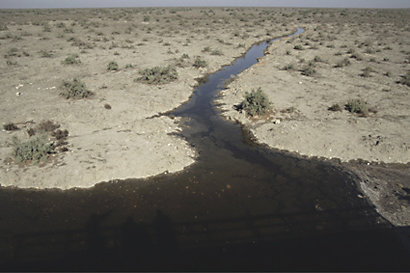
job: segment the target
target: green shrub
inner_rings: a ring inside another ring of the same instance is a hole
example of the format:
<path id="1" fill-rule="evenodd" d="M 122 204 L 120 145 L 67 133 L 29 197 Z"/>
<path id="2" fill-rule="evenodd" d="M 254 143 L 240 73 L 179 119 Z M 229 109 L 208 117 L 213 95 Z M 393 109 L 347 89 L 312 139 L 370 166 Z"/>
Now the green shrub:
<path id="1" fill-rule="evenodd" d="M 406 86 L 410 86 L 410 71 L 408 71 L 405 76 L 403 76 L 400 82 L 403 84 L 408 85 Z"/>
<path id="2" fill-rule="evenodd" d="M 296 45 L 294 47 L 295 50 L 304 50 L 303 46 L 300 44 Z"/>
<path id="3" fill-rule="evenodd" d="M 345 109 L 349 111 L 349 112 L 361 114 L 366 114 L 368 113 L 368 109 L 367 102 L 363 100 L 357 99 L 355 100 L 349 100 L 347 104 L 345 105 Z"/>
<path id="4" fill-rule="evenodd" d="M 80 59 L 78 59 L 78 55 L 72 55 L 68 57 L 63 61 L 63 64 L 76 64 L 81 63 Z"/>
<path id="5" fill-rule="evenodd" d="M 107 70 L 111 71 L 114 70 L 118 70 L 119 68 L 118 64 L 116 63 L 118 62 L 112 61 L 108 64 L 107 69 Z"/>
<path id="6" fill-rule="evenodd" d="M 251 93 L 247 92 L 245 94 L 245 98 L 242 102 L 240 106 L 240 109 L 245 111 L 249 116 L 261 115 L 265 114 L 270 108 L 271 110 L 270 103 L 270 102 L 267 96 L 262 90 L 260 87 L 256 90 L 252 90 Z"/>
<path id="7" fill-rule="evenodd" d="M 165 84 L 177 80 L 178 76 L 178 74 L 175 68 L 175 67 L 168 66 L 166 67 L 159 67 L 149 68 L 142 70 L 138 71 L 141 76 L 140 78 L 136 79 L 138 81 L 150 84 Z"/>
<path id="8" fill-rule="evenodd" d="M 59 94 L 61 95 L 67 99 L 73 98 L 74 99 L 79 99 L 91 97 L 94 93 L 88 90 L 87 90 L 84 83 L 77 79 L 73 79 L 73 81 L 63 81 L 61 88 L 65 91 Z"/>
<path id="9" fill-rule="evenodd" d="M 54 152 L 53 147 L 52 149 L 52 144 L 47 142 L 46 136 L 41 136 L 39 137 L 31 138 L 24 142 L 20 140 L 15 137 L 12 138 L 12 145 L 13 149 L 12 152 L 12 156 L 17 163 L 32 161 L 33 164 L 37 164 L 39 161 L 44 162 L 48 159 L 49 155 Z"/>
<path id="10" fill-rule="evenodd" d="M 199 58 L 196 58 L 193 64 L 194 67 L 197 68 L 202 68 L 207 66 L 207 64 L 206 60 L 204 60 L 198 57 Z"/>

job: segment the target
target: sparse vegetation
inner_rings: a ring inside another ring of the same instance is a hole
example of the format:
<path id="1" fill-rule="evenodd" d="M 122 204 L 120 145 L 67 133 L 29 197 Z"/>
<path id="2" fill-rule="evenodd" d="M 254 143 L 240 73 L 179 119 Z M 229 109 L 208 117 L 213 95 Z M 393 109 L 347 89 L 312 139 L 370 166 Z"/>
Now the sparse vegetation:
<path id="1" fill-rule="evenodd" d="M 239 109 L 243 110 L 244 111 L 250 116 L 262 115 L 266 113 L 267 111 L 271 109 L 270 104 L 270 102 L 267 96 L 262 90 L 260 87 L 256 90 L 252 90 L 250 93 L 246 91 L 245 98 L 240 105 Z"/>

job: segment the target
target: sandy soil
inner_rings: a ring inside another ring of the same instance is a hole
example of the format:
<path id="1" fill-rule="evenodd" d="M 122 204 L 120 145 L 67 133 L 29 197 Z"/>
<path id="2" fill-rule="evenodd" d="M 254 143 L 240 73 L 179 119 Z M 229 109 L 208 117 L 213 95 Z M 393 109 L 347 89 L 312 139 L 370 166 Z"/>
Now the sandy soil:
<path id="1" fill-rule="evenodd" d="M 0 124 L 14 123 L 20 129 L 15 131 L 0 130 L 0 185 L 27 188 L 54 188 L 91 187 L 99 182 L 118 179 L 146 177 L 166 172 L 177 172 L 195 162 L 196 153 L 185 140 L 172 134 L 180 130 L 178 120 L 158 115 L 176 108 L 189 99 L 196 83 L 195 78 L 218 70 L 222 65 L 229 64 L 256 42 L 290 33 L 288 27 L 280 27 L 267 33 L 267 29 L 273 29 L 274 22 L 264 21 L 255 25 L 228 10 L 218 9 L 213 12 L 197 8 L 190 9 L 111 9 L 3 11 L 0 26 L 0 52 L 3 60 L 0 64 L 1 78 Z M 60 124 L 60 128 L 69 131 L 67 152 L 52 155 L 48 163 L 39 165 L 23 164 L 17 165 L 11 158 L 12 147 L 9 143 L 14 135 L 23 141 L 30 139 L 26 131 L 47 120 Z M 175 59 L 181 58 L 182 54 L 189 54 L 183 66 L 178 68 L 178 81 L 162 85 L 148 85 L 134 81 L 141 69 L 175 64 Z M 92 98 L 81 100 L 67 100 L 60 95 L 62 81 L 78 78 L 95 94 Z M 195 69 L 192 65 L 197 55 L 208 62 L 206 68 Z M 79 64 L 63 64 L 64 59 L 72 55 L 78 55 Z M 119 71 L 108 71 L 107 66 L 110 61 L 118 62 Z M 219 50 L 223 55 L 211 55 L 212 50 Z M 204 47 L 210 47 L 211 52 L 203 52 Z M 111 109 L 106 109 L 105 104 L 111 105 Z"/>

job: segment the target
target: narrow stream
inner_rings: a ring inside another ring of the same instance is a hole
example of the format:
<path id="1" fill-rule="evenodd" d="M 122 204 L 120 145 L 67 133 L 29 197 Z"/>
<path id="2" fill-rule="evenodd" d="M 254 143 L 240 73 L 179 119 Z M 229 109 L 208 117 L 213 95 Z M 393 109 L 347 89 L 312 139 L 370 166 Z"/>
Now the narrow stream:
<path id="1" fill-rule="evenodd" d="M 225 80 L 254 64 L 269 44 L 265 42 L 252 47 L 244 57 L 207 78 L 195 91 L 190 101 L 168 115 L 182 117 L 184 130 L 180 133 L 199 153 L 198 162 L 179 174 L 158 176 L 150 179 L 102 182 L 90 190 L 47 191 L 0 189 L 0 266 L 5 270 L 73 270 L 192 271 L 236 270 L 245 271 L 347 271 L 370 270 L 396 271 L 409 269 L 408 254 L 397 240 L 388 223 L 380 217 L 366 200 L 361 198 L 353 179 L 346 173 L 326 162 L 297 158 L 253 144 L 246 140 L 240 126 L 222 119 L 213 102 Z M 303 32 L 299 27 L 295 35 Z"/>

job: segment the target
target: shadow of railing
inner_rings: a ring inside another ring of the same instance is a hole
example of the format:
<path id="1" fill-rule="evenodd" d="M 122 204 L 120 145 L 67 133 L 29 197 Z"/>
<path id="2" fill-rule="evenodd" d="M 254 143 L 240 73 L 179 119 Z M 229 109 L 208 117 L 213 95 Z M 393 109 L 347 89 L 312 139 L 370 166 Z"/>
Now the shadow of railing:
<path id="1" fill-rule="evenodd" d="M 387 223 L 374 224 L 375 214 L 368 206 L 361 208 L 298 213 L 263 215 L 225 219 L 198 220 L 174 223 L 158 209 L 153 223 L 136 222 L 129 216 L 123 224 L 108 227 L 102 225 L 104 219 L 109 217 L 109 213 L 101 215 L 93 215 L 84 229 L 37 233 L 17 234 L 13 236 L 3 236 L 0 251 L 3 268 L 7 270 L 133 270 L 254 270 L 313 270 L 317 271 L 324 270 L 392 270 L 397 271 L 410 269 L 409 255 L 400 244 Z M 410 234 L 409 227 L 403 228 L 404 234 Z M 327 223 L 322 219 L 330 219 Z"/>

